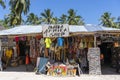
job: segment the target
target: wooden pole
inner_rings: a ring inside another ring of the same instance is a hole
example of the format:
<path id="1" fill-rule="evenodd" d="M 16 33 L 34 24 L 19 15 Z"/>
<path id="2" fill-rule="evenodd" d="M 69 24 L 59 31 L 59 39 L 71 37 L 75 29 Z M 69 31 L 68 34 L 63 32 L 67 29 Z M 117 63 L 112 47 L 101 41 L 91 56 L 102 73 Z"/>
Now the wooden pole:
<path id="1" fill-rule="evenodd" d="M 94 47 L 96 47 L 96 36 L 94 34 Z"/>

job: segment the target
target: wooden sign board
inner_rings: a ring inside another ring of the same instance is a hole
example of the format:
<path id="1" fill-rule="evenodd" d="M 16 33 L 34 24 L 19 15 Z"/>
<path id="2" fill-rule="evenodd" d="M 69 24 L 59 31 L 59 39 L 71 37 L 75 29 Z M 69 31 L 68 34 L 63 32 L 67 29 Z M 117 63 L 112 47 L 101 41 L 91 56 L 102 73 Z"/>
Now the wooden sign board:
<path id="1" fill-rule="evenodd" d="M 43 33 L 43 37 L 64 37 L 69 36 L 69 26 L 66 24 L 51 24 L 49 25 L 43 25 L 42 28 Z"/>
<path id="2" fill-rule="evenodd" d="M 88 56 L 89 66 L 89 74 L 93 74 L 100 75 L 101 74 L 101 70 L 100 59 L 100 49 L 98 48 L 89 48 L 88 52 Z"/>

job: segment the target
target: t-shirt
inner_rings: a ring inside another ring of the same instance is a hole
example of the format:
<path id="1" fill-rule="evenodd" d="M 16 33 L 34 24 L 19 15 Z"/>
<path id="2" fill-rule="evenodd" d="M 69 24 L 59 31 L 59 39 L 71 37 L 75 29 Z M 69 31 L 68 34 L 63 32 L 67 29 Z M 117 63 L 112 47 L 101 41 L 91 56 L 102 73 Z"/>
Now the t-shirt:
<path id="1" fill-rule="evenodd" d="M 12 56 L 12 50 L 6 50 L 6 57 L 11 58 Z"/>
<path id="2" fill-rule="evenodd" d="M 57 39 L 57 45 L 59 46 L 63 46 L 64 42 L 64 39 L 60 37 Z"/>
<path id="3" fill-rule="evenodd" d="M 46 46 L 46 48 L 50 48 L 52 42 L 50 38 L 46 38 L 45 40 Z"/>

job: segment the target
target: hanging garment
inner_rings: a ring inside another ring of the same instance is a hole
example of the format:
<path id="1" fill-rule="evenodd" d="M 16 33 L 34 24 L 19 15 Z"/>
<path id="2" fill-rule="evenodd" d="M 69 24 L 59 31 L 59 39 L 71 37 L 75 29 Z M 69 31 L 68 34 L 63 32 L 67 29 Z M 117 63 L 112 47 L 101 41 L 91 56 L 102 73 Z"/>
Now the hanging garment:
<path id="1" fill-rule="evenodd" d="M 34 38 L 30 40 L 30 57 L 35 58 L 37 56 L 36 53 L 36 49 L 35 42 L 35 38 Z"/>
<path id="2" fill-rule="evenodd" d="M 50 48 L 50 46 L 52 42 L 50 38 L 46 38 L 45 40 L 46 48 Z"/>
<path id="3" fill-rule="evenodd" d="M 88 48 L 91 48 L 92 46 L 92 42 L 89 42 L 88 44 Z"/>
<path id="4" fill-rule="evenodd" d="M 42 45 L 40 46 L 45 45 L 44 38 L 41 38 L 40 41 L 40 45 Z"/>
<path id="5" fill-rule="evenodd" d="M 80 54 L 80 50 L 78 48 L 76 51 L 76 57 L 79 58 Z"/>
<path id="6" fill-rule="evenodd" d="M 76 41 L 75 40 L 74 47 L 77 48 L 78 48 L 78 44 L 80 44 Z"/>
<path id="7" fill-rule="evenodd" d="M 79 49 L 82 49 L 84 45 L 83 44 L 82 38 L 81 41 L 79 45 Z"/>
<path id="8" fill-rule="evenodd" d="M 58 47 L 55 47 L 55 55 L 57 60 L 60 60 L 60 51 Z"/>
<path id="9" fill-rule="evenodd" d="M 87 41 L 85 37 L 83 40 L 83 48 L 86 48 L 87 46 Z"/>
<path id="10" fill-rule="evenodd" d="M 84 48 L 87 48 L 87 42 L 84 42 Z"/>
<path id="11" fill-rule="evenodd" d="M 12 50 L 10 49 L 11 50 L 6 50 L 6 54 L 5 54 L 7 58 L 11 58 L 12 56 Z"/>
<path id="12" fill-rule="evenodd" d="M 13 47 L 14 53 L 13 52 L 15 58 L 16 56 L 17 58 L 17 54 L 16 47 Z"/>
<path id="13" fill-rule="evenodd" d="M 17 35 L 15 38 L 16 43 L 17 42 L 19 41 L 19 37 Z"/>
<path id="14" fill-rule="evenodd" d="M 69 44 L 72 44 L 73 40 L 72 37 L 68 37 L 68 40 Z"/>
<path id="15" fill-rule="evenodd" d="M 30 63 L 30 59 L 28 55 L 26 55 L 26 62 L 24 63 L 29 64 Z"/>
<path id="16" fill-rule="evenodd" d="M 60 36 L 57 40 L 57 45 L 62 47 L 64 44 L 64 39 L 61 37 Z"/>
<path id="17" fill-rule="evenodd" d="M 53 51 L 55 50 L 55 44 L 53 43 L 51 43 L 50 50 Z"/>
<path id="18" fill-rule="evenodd" d="M 16 43 L 16 52 L 18 57 L 20 54 L 20 50 L 19 45 L 20 44 Z"/>

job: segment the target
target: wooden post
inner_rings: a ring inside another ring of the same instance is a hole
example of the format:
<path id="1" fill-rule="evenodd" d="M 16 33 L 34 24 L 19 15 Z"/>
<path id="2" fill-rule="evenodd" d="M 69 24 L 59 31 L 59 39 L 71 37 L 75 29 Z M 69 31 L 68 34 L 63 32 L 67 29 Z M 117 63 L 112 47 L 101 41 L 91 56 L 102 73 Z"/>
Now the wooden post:
<path id="1" fill-rule="evenodd" d="M 94 47 L 96 47 L 96 36 L 94 34 Z"/>

